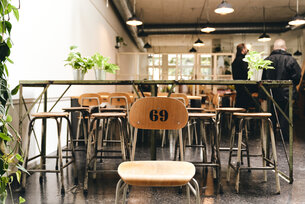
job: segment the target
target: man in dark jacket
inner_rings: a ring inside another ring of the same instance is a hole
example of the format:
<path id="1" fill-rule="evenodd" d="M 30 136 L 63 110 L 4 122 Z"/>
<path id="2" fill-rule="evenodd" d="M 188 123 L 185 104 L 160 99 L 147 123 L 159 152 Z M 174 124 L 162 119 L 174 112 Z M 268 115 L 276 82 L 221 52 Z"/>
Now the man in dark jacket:
<path id="1" fill-rule="evenodd" d="M 237 49 L 236 56 L 232 64 L 232 69 L 233 79 L 236 80 L 247 80 L 248 78 L 248 73 L 247 75 L 248 69 L 248 63 L 243 61 L 244 58 L 248 51 L 247 47 L 244 43 L 240 43 L 242 44 L 237 45 Z M 248 93 L 246 89 L 246 87 L 249 91 L 251 93 L 256 92 L 255 87 L 247 85 L 248 86 L 242 85 L 235 85 L 236 91 L 236 101 L 235 106 L 244 108 L 255 107 L 255 104 L 252 98 Z"/>
<path id="2" fill-rule="evenodd" d="M 274 62 L 271 64 L 275 69 L 264 70 L 262 79 L 277 80 L 292 80 L 293 84 L 293 99 L 296 99 L 297 96 L 296 91 L 296 86 L 299 83 L 301 75 L 301 70 L 297 62 L 290 53 L 286 52 L 286 44 L 284 40 L 279 39 L 274 42 L 274 47 L 269 57 L 265 58 Z M 280 87 L 278 88 L 273 88 L 272 91 L 274 100 L 276 101 L 281 108 L 286 114 L 288 117 L 288 105 L 289 87 Z M 277 111 L 279 119 L 280 126 L 285 140 L 288 140 L 289 136 L 289 123 L 279 111 Z M 273 111 L 273 123 L 275 124 L 275 120 L 274 113 Z"/>

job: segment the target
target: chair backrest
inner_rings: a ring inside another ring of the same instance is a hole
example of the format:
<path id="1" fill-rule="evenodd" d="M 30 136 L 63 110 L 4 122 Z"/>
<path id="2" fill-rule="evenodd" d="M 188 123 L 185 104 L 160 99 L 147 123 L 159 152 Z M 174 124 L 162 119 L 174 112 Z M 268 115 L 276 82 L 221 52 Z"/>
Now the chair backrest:
<path id="1" fill-rule="evenodd" d="M 111 93 L 108 98 L 108 103 L 109 101 L 110 105 L 119 106 L 129 106 L 131 103 L 132 102 L 130 97 L 128 93 Z M 126 100 L 127 102 L 129 104 L 126 104 Z"/>
<path id="2" fill-rule="evenodd" d="M 101 96 L 99 94 L 95 93 L 87 93 L 80 95 L 78 99 L 78 104 L 79 102 L 80 106 L 97 106 L 101 104 L 102 100 Z"/>
<path id="3" fill-rule="evenodd" d="M 98 93 L 102 98 L 102 102 L 108 102 L 108 98 L 110 94 L 109 92 L 98 92 Z"/>
<path id="4" fill-rule="evenodd" d="M 188 113 L 184 104 L 177 100 L 172 98 L 154 97 L 149 97 L 147 98 L 142 98 L 136 101 L 131 108 L 129 114 L 129 123 L 134 127 L 140 129 L 154 129 L 165 130 L 163 129 L 171 130 L 180 129 L 184 127 L 187 123 L 188 119 Z"/>
<path id="5" fill-rule="evenodd" d="M 189 101 L 186 94 L 182 93 L 173 93 L 169 96 L 175 98 L 182 101 L 185 105 L 186 106 L 188 106 L 189 102 Z"/>

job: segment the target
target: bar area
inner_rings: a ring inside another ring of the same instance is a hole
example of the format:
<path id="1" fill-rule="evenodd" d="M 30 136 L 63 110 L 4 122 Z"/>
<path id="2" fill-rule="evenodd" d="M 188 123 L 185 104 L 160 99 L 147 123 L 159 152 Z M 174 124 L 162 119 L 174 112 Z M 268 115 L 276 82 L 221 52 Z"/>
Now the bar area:
<path id="1" fill-rule="evenodd" d="M 305 203 L 304 177 L 305 85 L 303 78 L 305 69 L 303 53 L 305 43 L 305 1 L 299 0 L 256 1 L 242 0 L 120 0 L 18 1 L 8 0 L 0 5 L 3 11 L 0 44 L 0 71 L 2 88 L 0 92 L 0 176 L 0 203 L 76 204 L 81 203 L 130 203 L 182 203 Z"/>

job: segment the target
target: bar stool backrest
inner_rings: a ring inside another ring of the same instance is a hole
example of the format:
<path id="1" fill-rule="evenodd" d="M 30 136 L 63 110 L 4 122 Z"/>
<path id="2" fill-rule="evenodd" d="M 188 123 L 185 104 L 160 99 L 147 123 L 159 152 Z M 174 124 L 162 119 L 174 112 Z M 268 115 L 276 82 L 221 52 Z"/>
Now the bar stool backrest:
<path id="1" fill-rule="evenodd" d="M 134 127 L 140 129 L 148 129 L 171 130 L 175 130 L 183 128 L 187 124 L 188 118 L 188 113 L 184 104 L 179 101 L 175 99 L 164 97 L 166 98 L 160 97 L 149 97 L 147 98 L 142 98 L 136 101 L 131 108 L 129 114 L 129 123 Z"/>
<path id="2" fill-rule="evenodd" d="M 78 99 L 78 104 L 79 102 L 80 106 L 88 106 L 86 107 L 93 106 L 97 106 L 101 104 L 102 100 L 101 96 L 99 94 L 93 93 L 87 93 L 80 95 L 80 97 Z"/>
<path id="3" fill-rule="evenodd" d="M 111 93 L 108 98 L 108 103 L 109 101 L 110 105 L 119 106 L 124 106 L 128 107 L 131 103 L 132 102 L 130 97 L 128 93 Z"/>
<path id="4" fill-rule="evenodd" d="M 108 100 L 110 93 L 108 92 L 98 92 L 98 93 L 101 97 L 102 98 L 102 102 L 105 102 L 103 103 L 108 102 Z"/>
<path id="5" fill-rule="evenodd" d="M 186 94 L 182 93 L 173 93 L 169 96 L 175 98 L 181 101 L 186 105 L 184 106 L 188 106 L 189 105 L 189 101 Z"/>

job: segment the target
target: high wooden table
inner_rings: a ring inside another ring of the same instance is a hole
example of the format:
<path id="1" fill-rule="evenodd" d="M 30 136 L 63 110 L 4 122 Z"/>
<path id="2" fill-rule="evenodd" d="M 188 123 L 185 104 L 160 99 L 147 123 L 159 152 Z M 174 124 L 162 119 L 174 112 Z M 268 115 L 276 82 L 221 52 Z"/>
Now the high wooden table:
<path id="1" fill-rule="evenodd" d="M 289 123 L 289 154 L 286 159 L 288 164 L 289 171 L 288 175 L 281 171 L 279 173 L 280 176 L 290 183 L 293 183 L 293 109 L 292 95 L 293 93 L 293 85 L 291 81 L 284 80 L 278 81 L 273 80 L 263 81 L 234 80 L 83 80 L 79 81 L 75 80 L 37 80 L 33 81 L 29 80 L 22 80 L 18 83 L 20 84 L 19 97 L 19 131 L 20 135 L 23 135 L 22 123 L 26 117 L 30 117 L 31 112 L 36 103 L 40 102 L 43 97 L 43 112 L 50 112 L 62 98 L 71 86 L 80 85 L 80 86 L 89 85 L 125 85 L 132 86 L 139 99 L 141 96 L 137 89 L 137 85 L 151 85 L 152 89 L 151 96 L 156 96 L 155 89 L 156 85 L 171 85 L 170 93 L 172 92 L 175 86 L 180 85 L 249 85 L 247 84 L 257 85 L 265 92 L 270 101 L 272 101 L 278 109 L 284 116 Z M 269 94 L 268 88 L 279 87 L 289 87 L 289 115 L 287 116 L 284 112 Z M 48 102 L 47 91 L 49 87 L 56 85 L 67 85 L 67 87 L 52 107 L 48 111 L 47 102 Z M 30 107 L 26 106 L 23 96 L 23 87 L 42 87 L 43 90 L 36 100 L 32 103 Z M 151 137 L 151 159 L 156 160 L 156 152 L 155 137 Z M 43 142 L 42 149 L 42 154 L 45 154 L 45 150 L 46 144 L 45 140 L 46 136 L 46 120 L 43 120 L 43 133 L 42 138 Z M 25 108 L 25 113 L 23 112 L 23 108 Z"/>

